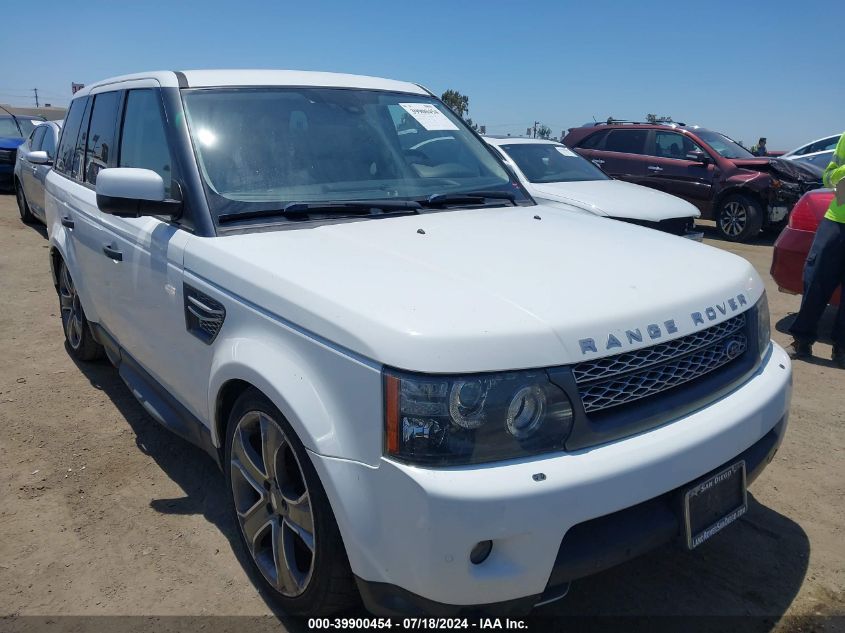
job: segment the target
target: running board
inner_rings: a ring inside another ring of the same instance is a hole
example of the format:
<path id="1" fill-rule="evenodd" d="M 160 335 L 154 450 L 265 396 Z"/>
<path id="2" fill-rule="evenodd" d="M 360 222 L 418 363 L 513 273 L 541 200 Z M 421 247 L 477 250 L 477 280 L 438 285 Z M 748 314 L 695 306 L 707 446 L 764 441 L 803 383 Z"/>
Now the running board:
<path id="1" fill-rule="evenodd" d="M 97 339 L 105 348 L 110 361 L 117 367 L 119 375 L 130 391 L 151 417 L 168 430 L 205 451 L 220 466 L 219 450 L 212 443 L 210 430 L 202 422 L 180 403 L 128 353 L 118 345 L 117 341 L 99 325 L 91 324 Z"/>

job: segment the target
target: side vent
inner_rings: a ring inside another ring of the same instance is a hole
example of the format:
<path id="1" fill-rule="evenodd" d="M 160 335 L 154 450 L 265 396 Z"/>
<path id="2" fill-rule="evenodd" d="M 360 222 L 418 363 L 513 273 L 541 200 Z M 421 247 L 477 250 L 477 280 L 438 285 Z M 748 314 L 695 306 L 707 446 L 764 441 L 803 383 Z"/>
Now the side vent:
<path id="1" fill-rule="evenodd" d="M 209 346 L 215 340 L 224 322 L 226 313 L 224 306 L 218 301 L 185 283 L 183 289 L 186 326 L 187 330 Z"/>

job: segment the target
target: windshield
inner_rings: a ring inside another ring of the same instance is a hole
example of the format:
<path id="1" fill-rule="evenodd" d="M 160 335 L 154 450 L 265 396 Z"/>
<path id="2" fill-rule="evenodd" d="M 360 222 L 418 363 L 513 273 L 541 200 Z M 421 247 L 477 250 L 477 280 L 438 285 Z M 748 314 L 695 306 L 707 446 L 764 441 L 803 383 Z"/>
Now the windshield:
<path id="1" fill-rule="evenodd" d="M 365 200 L 420 200 L 435 195 L 482 191 L 515 194 L 517 202 L 528 199 L 487 147 L 443 104 L 427 96 L 369 90 L 296 87 L 262 87 L 254 88 L 185 90 L 183 96 L 189 127 L 210 206 L 215 215 L 278 209 L 291 202 L 321 202 Z"/>
<path id="2" fill-rule="evenodd" d="M 711 131 L 703 130 L 696 130 L 695 133 L 701 140 L 705 142 L 716 152 L 724 158 L 733 159 L 752 159 L 756 157 L 749 151 L 723 134 Z"/>
<path id="3" fill-rule="evenodd" d="M 500 146 L 516 164 L 530 182 L 535 183 L 570 182 L 583 181 L 610 180 L 607 175 L 590 162 L 563 145 L 533 143 L 529 144 L 513 144 Z"/>
<path id="4" fill-rule="evenodd" d="M 5 116 L 7 117 L 0 117 L 0 137 L 18 138 L 22 137 L 21 133 L 16 124 L 14 119 L 11 117 Z"/>
<path id="5" fill-rule="evenodd" d="M 24 137 L 28 137 L 35 128 L 36 126 L 32 119 L 24 118 L 18 118 L 18 125 L 19 125 Z M 38 123 L 41 123 L 40 119 Z"/>

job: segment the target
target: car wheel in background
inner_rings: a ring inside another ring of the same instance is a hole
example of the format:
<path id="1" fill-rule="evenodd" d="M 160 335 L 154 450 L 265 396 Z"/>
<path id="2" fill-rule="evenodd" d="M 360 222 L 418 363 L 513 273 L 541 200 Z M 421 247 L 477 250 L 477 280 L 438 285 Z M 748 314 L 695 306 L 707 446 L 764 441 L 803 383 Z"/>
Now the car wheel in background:
<path id="1" fill-rule="evenodd" d="M 734 242 L 743 242 L 755 237 L 761 230 L 763 222 L 763 215 L 761 205 L 750 197 L 738 194 L 734 194 L 723 199 L 718 210 L 716 221 L 718 230 L 724 239 Z"/>
<path id="2" fill-rule="evenodd" d="M 29 224 L 36 222 L 36 217 L 31 212 L 27 203 L 23 189 L 19 182 L 16 179 L 15 186 L 15 190 L 17 202 L 21 219 L 24 223 Z"/>
<path id="3" fill-rule="evenodd" d="M 75 358 L 81 361 L 89 361 L 100 357 L 103 352 L 103 348 L 94 338 L 80 302 L 79 296 L 72 278 L 66 264 L 62 261 L 60 265 L 59 278 L 59 288 L 60 310 L 63 329 L 68 347 Z"/>
<path id="4" fill-rule="evenodd" d="M 275 406 L 257 390 L 249 389 L 238 398 L 228 419 L 224 465 L 227 485 L 231 495 L 234 520 L 253 567 L 259 572 L 261 582 L 287 613 L 300 616 L 326 615 L 353 605 L 358 599 L 342 540 L 327 497 L 308 455 L 290 426 Z"/>

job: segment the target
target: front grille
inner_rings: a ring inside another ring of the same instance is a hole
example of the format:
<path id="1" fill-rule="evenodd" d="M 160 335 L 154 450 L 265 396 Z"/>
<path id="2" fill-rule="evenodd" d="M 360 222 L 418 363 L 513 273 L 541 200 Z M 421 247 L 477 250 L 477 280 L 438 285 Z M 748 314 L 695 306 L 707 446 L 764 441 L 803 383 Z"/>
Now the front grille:
<path id="1" fill-rule="evenodd" d="M 580 363 L 574 367 L 573 371 L 585 411 L 589 414 L 647 397 L 683 384 L 706 374 L 742 356 L 748 347 L 748 340 L 745 332 L 746 314 L 741 314 L 722 323 L 693 334 L 640 350 Z"/>
<path id="2" fill-rule="evenodd" d="M 0 150 L 0 164 L 14 164 L 16 159 L 16 150 Z"/>

